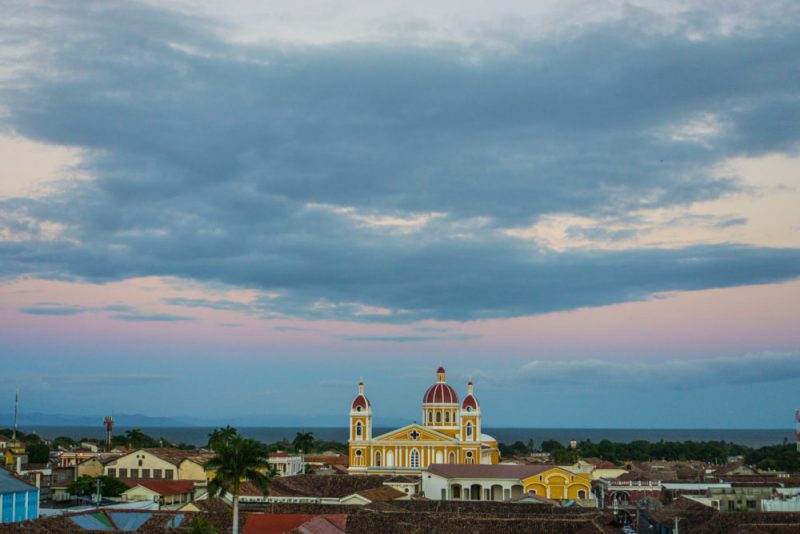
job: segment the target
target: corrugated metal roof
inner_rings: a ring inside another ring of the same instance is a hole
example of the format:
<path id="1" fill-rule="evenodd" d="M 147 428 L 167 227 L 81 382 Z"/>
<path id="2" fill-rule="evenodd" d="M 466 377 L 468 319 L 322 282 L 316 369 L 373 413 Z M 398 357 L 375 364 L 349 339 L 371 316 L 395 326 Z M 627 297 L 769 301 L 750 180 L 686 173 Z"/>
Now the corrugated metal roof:
<path id="1" fill-rule="evenodd" d="M 35 487 L 23 481 L 16 478 L 4 469 L 0 468 L 0 493 L 10 493 L 24 491 L 29 491 L 35 489 Z"/>

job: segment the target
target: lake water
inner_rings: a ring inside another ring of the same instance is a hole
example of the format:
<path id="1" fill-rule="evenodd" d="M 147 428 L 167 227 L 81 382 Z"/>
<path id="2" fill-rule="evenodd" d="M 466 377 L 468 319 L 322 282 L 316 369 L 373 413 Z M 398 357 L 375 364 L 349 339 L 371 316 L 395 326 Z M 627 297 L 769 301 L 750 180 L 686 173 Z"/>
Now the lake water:
<path id="1" fill-rule="evenodd" d="M 752 447 L 780 444 L 786 439 L 793 442 L 795 438 L 793 429 L 600 429 L 532 428 L 483 428 L 484 432 L 491 435 L 500 442 L 511 444 L 515 441 L 526 442 L 532 439 L 537 447 L 543 440 L 554 439 L 566 445 L 572 439 L 578 440 L 591 439 L 594 443 L 606 439 L 614 442 L 629 442 L 635 440 L 660 441 L 701 441 L 722 440 Z M 238 429 L 242 435 L 265 442 L 274 442 L 283 439 L 292 440 L 298 431 L 312 432 L 316 438 L 343 442 L 347 441 L 347 429 L 338 427 L 242 427 Z M 166 439 L 173 442 L 184 442 L 199 446 L 206 444 L 208 435 L 213 429 L 209 427 L 143 427 L 143 431 L 149 435 Z M 20 429 L 25 432 L 35 432 L 44 437 L 51 439 L 58 436 L 68 436 L 74 439 L 87 438 L 104 438 L 103 427 L 68 427 L 40 426 Z M 394 429 L 390 428 L 376 428 L 372 431 L 375 436 Z M 128 427 L 115 428 L 115 434 L 123 434 Z"/>

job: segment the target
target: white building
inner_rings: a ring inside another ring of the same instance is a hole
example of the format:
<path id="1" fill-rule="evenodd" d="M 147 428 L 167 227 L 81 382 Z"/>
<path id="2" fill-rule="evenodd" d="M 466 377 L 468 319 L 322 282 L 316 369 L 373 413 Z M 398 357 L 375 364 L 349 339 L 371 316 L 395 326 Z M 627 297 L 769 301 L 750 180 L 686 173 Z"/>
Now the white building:
<path id="1" fill-rule="evenodd" d="M 291 476 L 301 474 L 304 472 L 304 460 L 302 456 L 296 455 L 289 455 L 287 452 L 270 454 L 268 461 L 270 465 L 275 468 L 279 476 Z"/>
<path id="2" fill-rule="evenodd" d="M 479 500 L 506 501 L 528 495 L 535 495 L 551 499 L 570 499 L 588 502 L 592 499 L 590 478 L 587 474 L 574 473 L 561 467 L 550 465 L 519 465 L 499 464 L 495 465 L 433 464 L 422 475 L 422 491 L 426 498 L 434 500 Z"/>

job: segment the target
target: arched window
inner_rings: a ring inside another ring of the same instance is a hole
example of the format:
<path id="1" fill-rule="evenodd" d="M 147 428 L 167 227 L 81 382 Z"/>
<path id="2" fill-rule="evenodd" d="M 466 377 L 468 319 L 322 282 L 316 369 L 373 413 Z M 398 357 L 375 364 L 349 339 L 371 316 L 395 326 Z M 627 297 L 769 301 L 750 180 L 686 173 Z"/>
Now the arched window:
<path id="1" fill-rule="evenodd" d="M 356 450 L 355 453 L 356 458 L 355 459 L 355 464 L 361 466 L 359 465 L 363 465 L 363 454 L 361 450 Z"/>
<path id="2" fill-rule="evenodd" d="M 356 435 L 357 437 L 361 437 L 362 435 L 362 424 L 361 422 L 357 422 L 356 427 Z"/>
<path id="3" fill-rule="evenodd" d="M 474 463 L 474 459 L 472 451 L 467 451 L 466 454 L 466 458 L 465 463 L 469 464 L 473 464 Z"/>
<path id="4" fill-rule="evenodd" d="M 455 453 L 450 451 L 448 459 L 448 463 L 452 464 L 455 463 Z"/>
<path id="5" fill-rule="evenodd" d="M 466 434 L 468 438 L 471 438 L 473 435 L 473 426 L 472 422 L 468 422 L 466 426 Z"/>
<path id="6" fill-rule="evenodd" d="M 420 459 L 419 452 L 417 449 L 412 449 L 410 453 L 409 466 L 409 467 L 414 468 L 418 468 L 420 463 Z"/>
<path id="7" fill-rule="evenodd" d="M 439 423 L 441 422 L 441 413 L 442 412 L 438 411 L 436 413 L 436 422 Z"/>
<path id="8" fill-rule="evenodd" d="M 429 411 L 428 414 L 428 423 L 432 423 L 433 421 L 433 412 Z"/>
<path id="9" fill-rule="evenodd" d="M 381 465 L 381 455 L 380 451 L 376 451 L 375 456 L 375 466 L 380 467 Z"/>
<path id="10" fill-rule="evenodd" d="M 579 490 L 577 494 L 578 495 L 578 499 L 585 499 L 586 497 L 586 492 L 583 490 Z"/>
<path id="11" fill-rule="evenodd" d="M 450 422 L 450 414 L 449 412 L 445 412 L 445 422 L 448 423 Z"/>

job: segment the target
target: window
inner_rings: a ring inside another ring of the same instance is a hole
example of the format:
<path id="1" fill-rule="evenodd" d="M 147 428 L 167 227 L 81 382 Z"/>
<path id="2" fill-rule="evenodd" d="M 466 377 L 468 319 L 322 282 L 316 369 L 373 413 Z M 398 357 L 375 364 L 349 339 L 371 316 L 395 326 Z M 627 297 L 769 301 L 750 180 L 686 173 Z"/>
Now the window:
<path id="1" fill-rule="evenodd" d="M 356 425 L 356 435 L 357 437 L 361 437 L 362 435 L 362 426 L 361 422 L 358 422 Z"/>
<path id="2" fill-rule="evenodd" d="M 466 454 L 466 458 L 465 463 L 469 464 L 473 464 L 474 462 L 473 452 L 471 451 L 467 451 Z"/>
<path id="3" fill-rule="evenodd" d="M 139 478 L 139 469 L 132 469 L 131 468 L 130 473 L 131 478 Z"/>
<path id="4" fill-rule="evenodd" d="M 468 422 L 466 428 L 466 433 L 467 437 L 472 437 L 473 435 L 473 427 L 472 422 Z"/>
<path id="5" fill-rule="evenodd" d="M 467 412 L 471 412 L 472 411 L 472 407 L 470 406 L 468 406 L 466 410 Z"/>
<path id="6" fill-rule="evenodd" d="M 420 459 L 419 452 L 417 449 L 413 449 L 410 454 L 409 465 L 412 468 L 418 468 L 420 463 Z"/>
<path id="7" fill-rule="evenodd" d="M 116 477 L 116 469 L 114 468 L 109 468 L 107 473 L 109 477 Z"/>
<path id="8" fill-rule="evenodd" d="M 455 463 L 455 456 L 454 452 L 450 452 L 449 455 L 449 459 L 448 463 L 452 463 L 451 464 Z"/>
<path id="9" fill-rule="evenodd" d="M 448 423 L 450 422 L 450 414 L 449 412 L 445 412 L 445 422 Z"/>
<path id="10" fill-rule="evenodd" d="M 580 499 L 586 499 L 586 492 L 583 490 L 579 490 L 577 494 L 579 500 Z"/>
<path id="11" fill-rule="evenodd" d="M 142 468 L 141 473 L 142 478 L 150 478 L 150 469 L 143 469 Z"/>
<path id="12" fill-rule="evenodd" d="M 428 423 L 432 423 L 433 421 L 433 414 L 430 410 L 428 413 Z"/>
<path id="13" fill-rule="evenodd" d="M 748 509 L 755 509 L 756 507 L 756 501 L 754 500 L 747 500 L 746 504 Z"/>
<path id="14" fill-rule="evenodd" d="M 442 412 L 438 411 L 436 413 L 436 422 L 439 423 L 441 422 L 441 413 Z"/>
<path id="15" fill-rule="evenodd" d="M 160 469 L 153 469 L 153 478 L 159 479 L 162 478 L 162 470 Z"/>
<path id="16" fill-rule="evenodd" d="M 379 467 L 381 466 L 381 455 L 380 451 L 377 451 L 375 454 L 375 465 Z"/>
<path id="17" fill-rule="evenodd" d="M 127 470 L 126 468 L 120 468 L 119 471 L 119 477 L 122 478 L 127 478 L 128 475 Z"/>
<path id="18" fill-rule="evenodd" d="M 138 465 L 140 468 L 143 464 L 143 463 L 142 459 L 139 459 L 138 461 Z"/>
<path id="19" fill-rule="evenodd" d="M 165 476 L 164 478 L 168 480 L 173 480 L 174 476 L 174 470 L 170 469 L 168 469 L 164 471 Z"/>

